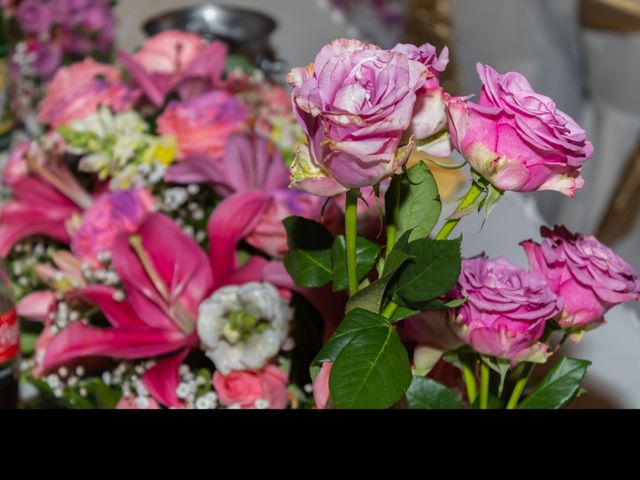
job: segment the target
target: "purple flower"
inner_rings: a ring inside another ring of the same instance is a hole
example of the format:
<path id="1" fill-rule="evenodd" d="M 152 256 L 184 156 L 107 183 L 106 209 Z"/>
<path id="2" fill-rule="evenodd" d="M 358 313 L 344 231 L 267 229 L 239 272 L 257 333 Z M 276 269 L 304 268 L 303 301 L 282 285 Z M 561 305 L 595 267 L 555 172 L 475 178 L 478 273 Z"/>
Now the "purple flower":
<path id="1" fill-rule="evenodd" d="M 398 156 L 398 149 L 402 135 L 411 125 L 418 92 L 425 84 L 430 71 L 422 63 L 409 59 L 404 53 L 383 50 L 376 46 L 349 39 L 338 39 L 322 48 L 310 66 L 292 69 L 287 79 L 294 88 L 292 96 L 294 108 L 308 139 L 308 145 L 301 149 L 292 170 L 292 186 L 316 195 L 331 196 L 352 188 L 371 186 L 399 172 L 406 159 L 405 155 Z"/>
<path id="2" fill-rule="evenodd" d="M 69 21 L 71 9 L 69 0 L 49 0 L 47 5 L 51 13 L 52 21 L 56 24 L 61 25 L 65 25 Z"/>
<path id="3" fill-rule="evenodd" d="M 521 243 L 529 259 L 530 269 L 543 275 L 554 292 L 564 300 L 564 306 L 559 322 L 561 326 L 569 328 L 584 327 L 592 328 L 604 322 L 603 315 L 611 308 L 620 303 L 639 299 L 640 283 L 637 272 L 610 249 L 601 243 L 594 237 L 571 233 L 564 227 L 556 226 L 553 230 L 543 227 L 541 233 L 543 238 L 540 245 L 530 240 Z"/>
<path id="4" fill-rule="evenodd" d="M 559 110 L 551 99 L 534 91 L 524 76 L 515 72 L 500 74 L 489 66 L 478 64 L 477 68 L 483 87 L 477 105 L 460 98 L 449 99 L 448 106 L 452 143 L 463 155 L 474 169 L 498 189 L 510 191 L 556 190 L 572 198 L 576 189 L 582 188 L 584 181 L 580 174 L 581 166 L 593 153 L 592 144 L 587 140 L 585 131 L 571 117 Z"/>
<path id="5" fill-rule="evenodd" d="M 47 32 L 51 26 L 52 16 L 48 7 L 40 0 L 24 0 L 17 8 L 16 16 L 22 31 L 28 34 L 37 34 Z"/>
<path id="6" fill-rule="evenodd" d="M 60 65 L 62 60 L 62 52 L 58 44 L 41 42 L 37 41 L 32 43 L 29 47 L 30 52 L 35 54 L 34 70 L 37 76 L 41 78 L 46 78 L 52 75 Z"/>
<path id="7" fill-rule="evenodd" d="M 429 74 L 423 87 L 417 91 L 417 98 L 412 117 L 410 132 L 417 140 L 423 140 L 447 128 L 448 121 L 446 112 L 445 95 L 444 90 L 440 87 L 439 76 L 445 70 L 449 60 L 448 48 L 444 47 L 439 57 L 434 46 L 428 43 L 420 46 L 409 44 L 397 44 L 391 51 L 403 53 L 410 60 L 419 62 L 427 67 Z M 426 149 L 426 153 L 437 153 Z M 444 155 L 451 154 L 448 150 Z"/>
<path id="8" fill-rule="evenodd" d="M 547 354 L 547 346 L 538 342 L 544 331 L 546 321 L 556 316 L 562 308 L 562 303 L 549 288 L 544 278 L 536 273 L 531 273 L 513 265 L 506 258 L 489 259 L 482 256 L 471 259 L 463 260 L 461 275 L 453 293 L 454 298 L 467 298 L 466 302 L 456 310 L 452 311 L 451 322 L 459 337 L 479 353 L 509 360 L 513 363 L 521 361 L 545 361 Z"/>
<path id="9" fill-rule="evenodd" d="M 84 212 L 79 228 L 72 233 L 71 240 L 71 248 L 75 256 L 83 262 L 87 262 L 94 266 L 100 265 L 99 259 L 100 253 L 111 252 L 116 236 L 122 232 L 132 232 L 138 227 L 148 213 L 154 210 L 154 200 L 150 193 L 143 189 L 131 189 L 104 193 L 98 197 L 92 206 Z"/>

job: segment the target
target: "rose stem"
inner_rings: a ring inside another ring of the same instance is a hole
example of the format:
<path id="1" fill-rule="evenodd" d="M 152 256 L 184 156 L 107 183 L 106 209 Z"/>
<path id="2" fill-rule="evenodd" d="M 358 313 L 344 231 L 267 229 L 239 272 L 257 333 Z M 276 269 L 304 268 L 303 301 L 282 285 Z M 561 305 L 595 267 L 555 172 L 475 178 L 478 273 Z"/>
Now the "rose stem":
<path id="1" fill-rule="evenodd" d="M 346 195 L 345 224 L 346 246 L 346 259 L 349 297 L 355 295 L 358 291 L 358 283 L 356 267 L 357 224 L 357 204 L 359 193 L 357 190 L 349 190 Z"/>
<path id="2" fill-rule="evenodd" d="M 484 190 L 484 187 L 473 180 L 471 186 L 466 194 L 457 207 L 455 212 L 459 212 L 465 210 L 475 202 Z M 447 220 L 438 233 L 435 238 L 437 240 L 442 240 L 447 239 L 450 234 L 460 221 L 460 218 Z"/>
<path id="3" fill-rule="evenodd" d="M 397 239 L 399 211 L 400 209 L 400 197 L 401 177 L 397 175 L 392 178 L 388 194 L 388 214 L 386 219 L 387 227 L 387 241 L 385 255 L 385 260 L 388 258 L 395 245 Z M 386 318 L 390 319 L 395 311 L 397 310 L 398 306 L 393 300 L 389 300 L 381 314 Z"/>
<path id="4" fill-rule="evenodd" d="M 397 175 L 392 178 L 388 194 L 389 202 L 388 208 L 390 213 L 387 217 L 387 242 L 386 246 L 385 259 L 389 256 L 396 242 L 398 229 L 398 222 L 400 207 L 400 188 L 401 176 Z"/>
<path id="5" fill-rule="evenodd" d="M 524 390 L 531 374 L 536 365 L 535 363 L 528 363 L 523 370 L 520 377 L 517 382 L 509 399 L 506 409 L 515 409 Z M 540 339 L 540 342 L 545 343 L 548 341 L 553 332 L 553 331 L 548 328 Z M 566 334 L 565 335 L 559 344 L 557 348 L 561 346 L 568 337 Z"/>
<path id="6" fill-rule="evenodd" d="M 469 366 L 463 363 L 462 368 L 463 377 L 466 387 L 469 404 L 473 404 L 476 398 L 477 394 L 477 389 L 475 376 L 473 372 Z"/>
<path id="7" fill-rule="evenodd" d="M 483 362 L 481 362 L 480 369 L 481 384 L 480 393 L 480 409 L 487 409 L 488 405 L 489 387 L 489 367 Z"/>
<path id="8" fill-rule="evenodd" d="M 518 380 L 509 399 L 506 409 L 515 409 L 529 379 L 531 373 L 535 364 L 533 363 L 528 363 L 525 367 L 521 376 Z"/>

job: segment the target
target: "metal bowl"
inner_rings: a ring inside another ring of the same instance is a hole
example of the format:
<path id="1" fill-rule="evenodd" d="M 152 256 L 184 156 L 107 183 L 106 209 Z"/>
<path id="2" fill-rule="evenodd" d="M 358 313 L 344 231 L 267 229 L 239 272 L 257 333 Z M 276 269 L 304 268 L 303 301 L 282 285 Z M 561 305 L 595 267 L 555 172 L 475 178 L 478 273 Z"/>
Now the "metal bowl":
<path id="1" fill-rule="evenodd" d="M 202 37 L 207 41 L 221 40 L 229 46 L 230 53 L 247 57 L 254 65 L 270 74 L 280 73 L 283 68 L 282 61 L 276 60 L 274 52 L 270 45 L 269 38 L 277 26 L 276 21 L 269 16 L 257 11 L 210 3 L 169 11 L 153 17 L 143 23 L 143 30 L 150 36 L 166 30 L 173 29 L 195 33 Z"/>

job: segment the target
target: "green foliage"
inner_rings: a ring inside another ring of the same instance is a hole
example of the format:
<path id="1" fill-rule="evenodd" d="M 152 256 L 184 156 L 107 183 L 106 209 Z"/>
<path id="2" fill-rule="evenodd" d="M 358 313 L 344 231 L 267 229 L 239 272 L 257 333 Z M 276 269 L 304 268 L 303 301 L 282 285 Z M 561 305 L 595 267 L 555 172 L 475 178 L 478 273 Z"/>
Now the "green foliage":
<path id="1" fill-rule="evenodd" d="M 406 395 L 410 409 L 464 409 L 464 405 L 459 397 L 454 391 L 434 380 L 427 378 L 414 376 Z"/>
<path id="2" fill-rule="evenodd" d="M 324 286 L 333 279 L 332 255 L 333 237 L 323 224 L 302 217 L 294 216 L 285 219 L 283 223 L 287 232 L 287 236 L 289 251 L 284 260 L 286 270 L 298 286 L 312 288 Z"/>
<path id="3" fill-rule="evenodd" d="M 423 306 L 450 291 L 455 285 L 459 277 L 461 265 L 461 255 L 460 251 L 461 237 L 454 240 L 441 240 L 421 239 L 410 243 L 408 253 L 414 260 L 406 266 L 399 275 L 394 287 L 394 291 L 397 297 L 410 307 Z"/>
<path id="4" fill-rule="evenodd" d="M 361 309 L 356 309 L 349 313 L 340 327 L 344 327 L 340 332 L 336 331 L 336 339 L 329 348 L 324 356 L 335 357 L 329 381 L 331 397 L 337 408 L 389 408 L 398 401 L 410 385 L 412 376 L 407 352 L 403 346 L 396 331 L 388 320 L 381 316 Z"/>
<path id="5" fill-rule="evenodd" d="M 436 182 L 431 173 L 424 163 L 420 162 L 406 171 L 400 182 L 400 206 L 398 214 L 395 220 L 398 230 L 396 235 L 401 236 L 406 232 L 411 231 L 410 241 L 427 237 L 438 221 L 441 211 L 441 204 Z M 391 207 L 392 201 L 387 197 L 386 202 L 387 208 Z M 390 192 L 386 192 L 389 198 Z"/>
<path id="6" fill-rule="evenodd" d="M 582 381 L 591 362 L 584 360 L 576 359 L 568 357 L 564 357 L 554 366 L 538 385 L 522 402 L 518 407 L 524 409 L 558 409 L 564 407 L 570 402 L 579 394 Z"/>
<path id="7" fill-rule="evenodd" d="M 333 290 L 334 292 L 346 290 L 348 286 L 347 270 L 346 263 L 346 241 L 344 236 L 340 235 L 335 238 L 332 249 Z M 363 237 L 358 237 L 356 245 L 356 269 L 359 282 L 367 276 L 375 264 L 380 251 L 380 246 Z"/>

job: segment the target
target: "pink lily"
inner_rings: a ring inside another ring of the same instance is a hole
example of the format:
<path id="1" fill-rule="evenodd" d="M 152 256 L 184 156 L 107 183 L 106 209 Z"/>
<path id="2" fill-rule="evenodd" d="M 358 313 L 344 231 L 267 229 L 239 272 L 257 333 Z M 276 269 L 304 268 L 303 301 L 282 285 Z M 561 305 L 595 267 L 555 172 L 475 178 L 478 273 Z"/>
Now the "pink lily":
<path id="1" fill-rule="evenodd" d="M 70 242 L 67 221 L 73 216 L 92 204 L 92 198 L 77 182 L 70 171 L 59 158 L 41 159 L 48 153 L 42 151 L 36 144 L 26 142 L 17 146 L 13 151 L 3 171 L 3 183 L 13 189 L 13 196 L 0 210 L 0 257 L 6 257 L 17 242 L 29 236 L 40 234 L 66 243 Z"/>
<path id="2" fill-rule="evenodd" d="M 167 181 L 182 183 L 209 183 L 220 197 L 252 195 L 256 191 L 265 192 L 269 198 L 268 204 L 258 222 L 245 238 L 247 242 L 276 259 L 282 259 L 287 251 L 286 232 L 282 223 L 287 216 L 296 215 L 323 221 L 336 234 L 342 227 L 342 214 L 333 201 L 324 207 L 325 199 L 288 188 L 289 174 L 279 152 L 272 143 L 256 135 L 233 134 L 227 142 L 224 155 L 216 158 L 203 155 L 191 156 L 169 168 L 166 177 Z"/>
<path id="3" fill-rule="evenodd" d="M 78 290 L 76 296 L 99 307 L 110 323 L 110 328 L 98 328 L 75 322 L 51 339 L 40 367 L 45 371 L 80 358 L 98 356 L 125 359 L 137 359 L 165 356 L 143 376 L 143 382 L 158 401 L 167 406 L 178 407 L 182 405 L 172 385 L 177 382 L 177 368 L 189 351 L 198 346 L 196 327 L 198 306 L 217 288 L 229 284 L 268 280 L 263 274 L 269 261 L 255 257 L 241 268 L 235 261 L 235 249 L 237 243 L 253 225 L 268 202 L 266 195 L 256 192 L 250 199 L 244 198 L 242 210 L 232 198 L 227 207 L 217 209 L 209 220 L 210 257 L 168 217 L 158 213 L 150 213 L 136 231 L 118 235 L 113 250 L 113 265 L 122 280 L 126 296 L 126 301 L 118 301 L 116 290 L 110 287 L 94 285 Z"/>
<path id="4" fill-rule="evenodd" d="M 219 85 L 227 56 L 227 48 L 224 43 L 216 41 L 212 43 L 188 61 L 187 65 L 176 65 L 172 72 L 153 71 L 145 60 L 137 54 L 132 56 L 122 51 L 117 52 L 118 59 L 151 102 L 157 107 L 162 106 L 170 92 L 177 90 L 183 100 L 191 98 Z"/>

